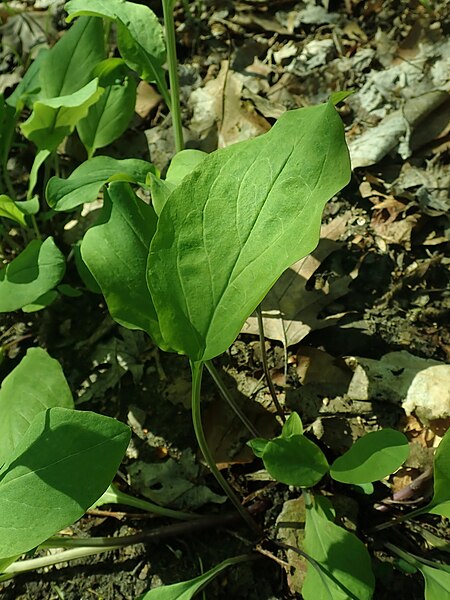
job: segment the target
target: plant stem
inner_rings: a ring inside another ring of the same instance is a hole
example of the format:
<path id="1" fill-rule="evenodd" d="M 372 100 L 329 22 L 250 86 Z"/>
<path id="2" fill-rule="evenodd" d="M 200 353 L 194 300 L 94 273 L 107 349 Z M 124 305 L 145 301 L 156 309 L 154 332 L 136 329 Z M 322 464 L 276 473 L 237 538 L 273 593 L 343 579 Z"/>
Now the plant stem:
<path id="1" fill-rule="evenodd" d="M 222 475 L 217 467 L 209 448 L 204 433 L 201 418 L 201 400 L 200 396 L 203 367 L 204 362 L 191 362 L 192 382 L 192 416 L 194 429 L 199 447 L 210 470 L 226 494 L 243 518 L 254 532 L 260 535 L 260 529 L 248 512 L 242 505 L 234 492 Z"/>
<path id="2" fill-rule="evenodd" d="M 17 574 L 33 570 L 84 557 L 117 549 L 119 546 L 105 546 L 103 547 L 80 547 L 71 549 L 57 554 L 30 559 L 16 562 L 6 568 L 0 576 L 0 582 L 13 578 Z"/>
<path id="3" fill-rule="evenodd" d="M 176 51 L 176 45 L 175 28 L 173 12 L 173 0 L 162 0 L 163 13 L 164 21 L 167 50 L 167 58 L 169 73 L 171 103 L 170 107 L 174 132 L 176 152 L 183 150 L 184 145 L 181 116 L 179 82 L 177 69 L 178 65 Z"/>
<path id="4" fill-rule="evenodd" d="M 211 360 L 207 360 L 205 364 L 213 380 L 226 402 L 247 429 L 253 437 L 262 437 L 247 417 L 242 411 L 231 395 L 221 379 L 218 371 Z"/>
<path id="5" fill-rule="evenodd" d="M 99 501 L 96 502 L 96 506 L 113 503 L 126 505 L 159 515 L 159 516 L 171 518 L 179 520 L 192 520 L 200 518 L 200 515 L 175 510 L 163 507 L 148 501 L 139 499 L 132 496 L 121 491 L 113 485 L 110 485 Z"/>
<path id="6" fill-rule="evenodd" d="M 261 305 L 259 305 L 256 310 L 258 323 L 259 335 L 263 368 L 265 376 L 270 392 L 271 396 L 277 412 L 281 419 L 283 423 L 286 421 L 286 418 L 283 411 L 278 399 L 274 385 L 270 373 L 265 345 L 265 340 L 263 320 L 262 314 Z"/>
<path id="7" fill-rule="evenodd" d="M 400 517 L 395 517 L 391 520 L 380 524 L 376 526 L 371 529 L 371 533 L 381 531 L 395 526 L 405 521 L 427 513 L 426 507 L 422 508 L 419 508 L 407 514 L 399 516 Z"/>

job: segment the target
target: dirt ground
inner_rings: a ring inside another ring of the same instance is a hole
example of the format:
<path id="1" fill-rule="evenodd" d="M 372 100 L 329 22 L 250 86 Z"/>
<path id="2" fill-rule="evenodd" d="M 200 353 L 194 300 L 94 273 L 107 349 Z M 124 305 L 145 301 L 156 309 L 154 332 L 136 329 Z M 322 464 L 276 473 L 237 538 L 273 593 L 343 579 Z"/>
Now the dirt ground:
<path id="1" fill-rule="evenodd" d="M 336 494 L 338 520 L 359 534 L 371 549 L 377 582 L 374 599 L 423 598 L 423 579 L 394 568 L 392 558 L 382 545 L 386 539 L 435 560 L 445 560 L 450 535 L 442 519 L 428 515 L 421 523 L 428 536 L 411 524 L 386 532 L 371 533 L 372 527 L 397 511 L 395 507 L 382 514 L 374 506 L 425 471 L 450 421 L 450 402 L 443 381 L 427 380 L 426 393 L 408 394 L 415 377 L 429 367 L 448 365 L 450 338 L 448 327 L 449 303 L 448 215 L 450 180 L 450 75 L 449 6 L 447 2 L 376 0 L 368 1 L 200 0 L 175 4 L 185 146 L 210 151 L 265 132 L 285 110 L 325 101 L 333 91 L 355 90 L 340 106 L 354 171 L 350 184 L 326 205 L 321 241 L 311 260 L 294 265 L 283 284 L 262 305 L 269 363 L 279 400 L 287 412 L 298 411 L 309 433 L 332 460 L 365 433 L 387 425 L 405 432 L 413 448 L 406 465 L 387 482 L 377 484 L 373 497 L 345 492 L 336 484 L 324 483 L 324 491 Z M 74 299 L 62 296 L 43 312 L 1 315 L 0 333 L 20 342 L 10 345 L 0 369 L 1 379 L 19 362 L 28 347 L 40 345 L 60 361 L 79 406 L 128 421 L 133 430 L 133 440 L 116 481 L 125 491 L 178 508 L 218 516 L 218 521 L 205 531 L 196 531 L 25 574 L 0 585 L 4 600 L 131 600 L 155 585 L 189 579 L 228 557 L 249 551 L 255 543 L 244 523 L 220 524 L 220 516 L 232 511 L 198 455 L 189 412 L 190 383 L 188 360 L 160 352 L 144 333 L 125 330 L 110 319 L 101 296 L 87 292 Z M 241 497 L 264 499 L 264 508 L 257 517 L 268 537 L 260 543 L 261 559 L 227 570 L 205 589 L 207 599 L 278 600 L 301 597 L 294 573 L 300 566 L 272 543 L 286 540 L 275 525 L 281 514 L 297 515 L 298 491 L 265 479 L 261 465 L 245 445 L 245 433 L 227 409 L 206 373 L 203 390 L 205 433 L 223 472 Z M 229 351 L 215 362 L 228 388 L 249 415 L 269 437 L 279 431 L 264 376 L 254 315 Z M 129 130 L 102 155 L 148 158 L 164 172 L 173 153 L 171 120 L 155 89 L 141 84 L 136 115 Z M 81 536 L 128 535 L 171 524 L 128 508 L 105 506 L 88 514 L 70 530 Z M 20 17 L 7 17 L 0 4 L 2 43 L 0 55 L 0 86 L 8 94 L 22 74 L 18 57 L 32 50 L 20 27 Z M 33 34 L 51 42 L 64 25 L 62 2 L 18 2 L 37 24 Z M 20 188 L 30 152 L 23 144 L 15 153 L 11 169 Z M 55 236 L 61 247 L 70 248 L 72 233 L 63 227 L 71 217 L 62 213 Z M 78 162 L 80 149 L 75 139 L 61 159 L 68 174 Z M 67 283 L 82 289 L 75 267 L 68 265 Z M 429 542 L 436 535 L 447 548 L 439 551 Z M 161 17 L 159 2 L 147 3 Z"/>

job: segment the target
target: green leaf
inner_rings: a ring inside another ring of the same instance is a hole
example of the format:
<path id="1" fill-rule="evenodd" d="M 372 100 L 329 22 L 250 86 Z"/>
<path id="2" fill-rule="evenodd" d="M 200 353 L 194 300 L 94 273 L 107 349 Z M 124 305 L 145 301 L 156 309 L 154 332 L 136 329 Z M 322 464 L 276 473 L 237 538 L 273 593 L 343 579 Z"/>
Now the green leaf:
<path id="1" fill-rule="evenodd" d="M 70 95 L 35 101 L 32 114 L 21 126 L 22 133 L 29 139 L 34 142 L 40 150 L 54 151 L 66 136 L 70 135 L 79 121 L 87 115 L 90 106 L 96 103 L 104 90 L 98 87 L 98 80 L 94 79 L 84 87 Z"/>
<path id="2" fill-rule="evenodd" d="M 0 194 L 0 217 L 2 217 L 10 219 L 21 225 L 26 227 L 25 214 L 18 208 L 17 203 L 8 196 L 4 194 Z"/>
<path id="3" fill-rule="evenodd" d="M 286 112 L 268 133 L 210 154 L 181 183 L 171 194 L 161 213 L 149 258 L 148 282 L 166 344 L 178 352 L 186 354 L 194 361 L 206 361 L 224 352 L 236 338 L 243 324 L 285 269 L 314 249 L 318 242 L 322 210 L 327 200 L 349 181 L 350 165 L 341 121 L 333 106 L 328 104 Z"/>
<path id="4" fill-rule="evenodd" d="M 313 505 L 307 505 L 305 531 L 305 551 L 321 566 L 322 575 L 309 563 L 302 591 L 302 595 L 305 600 L 370 600 L 374 589 L 374 579 L 371 566 L 371 558 L 364 544 L 353 534 L 335 524 L 324 515 L 323 507 L 316 506 L 318 498 L 313 498 Z"/>
<path id="5" fill-rule="evenodd" d="M 57 211 L 68 211 L 82 204 L 94 201 L 103 185 L 111 181 L 127 181 L 131 183 L 139 183 L 144 185 L 149 172 L 155 172 L 153 165 L 145 161 L 137 159 L 128 159 L 120 160 L 105 156 L 97 156 L 83 163 L 73 171 L 67 180 L 56 177 L 52 177 L 47 185 L 46 196 L 48 204 Z"/>
<path id="6" fill-rule="evenodd" d="M 213 568 L 199 576 L 188 581 L 180 582 L 175 584 L 163 586 L 153 589 L 140 596 L 137 600 L 190 600 L 221 572 L 226 568 L 235 564 L 249 560 L 249 556 L 237 556 L 223 561 Z"/>
<path id="7" fill-rule="evenodd" d="M 130 429 L 114 419 L 90 412 L 83 412 L 57 407 L 38 413 L 0 472 L 0 559 L 23 553 L 39 545 L 49 537 L 80 518 L 108 487 L 119 465 L 130 438 Z"/>
<path id="8" fill-rule="evenodd" d="M 289 485 L 304 487 L 311 487 L 318 483 L 328 471 L 329 467 L 326 459 L 323 453 L 317 445 L 302 435 L 293 435 L 288 438 L 280 437 L 269 441 L 264 449 L 262 456 L 265 467 L 271 476 L 280 482 Z"/>
<path id="9" fill-rule="evenodd" d="M 21 308 L 24 313 L 29 313 L 36 312 L 42 310 L 50 305 L 55 301 L 59 294 L 56 290 L 50 290 L 39 297 L 31 303 L 26 305 Z"/>
<path id="10" fill-rule="evenodd" d="M 115 182 L 110 184 L 104 195 L 104 206 L 98 223 L 87 231 L 81 244 L 81 257 L 99 285 L 105 297 L 111 316 L 122 325 L 131 329 L 140 329 L 145 331 L 162 345 L 157 318 L 146 282 L 145 275 L 150 242 L 156 229 L 156 215 L 152 207 L 145 203 L 136 196 L 128 184 Z"/>
<path id="11" fill-rule="evenodd" d="M 436 505 L 431 508 L 425 511 L 432 514 L 436 514 L 447 518 L 450 519 L 450 499 L 449 501 L 443 502 Z"/>
<path id="12" fill-rule="evenodd" d="M 259 458 L 262 458 L 264 451 L 266 447 L 269 442 L 270 441 L 262 438 L 255 438 L 248 441 L 247 444 L 252 450 L 255 455 Z"/>
<path id="13" fill-rule="evenodd" d="M 136 98 L 136 84 L 133 78 L 127 77 L 123 83 L 113 84 L 104 88 L 104 92 L 98 101 L 90 108 L 87 116 L 78 123 L 77 128 L 78 134 L 90 157 L 94 154 L 97 149 L 108 145 L 118 138 L 126 129 L 134 113 Z"/>
<path id="14" fill-rule="evenodd" d="M 282 430 L 282 438 L 288 438 L 294 435 L 303 435 L 303 425 L 300 417 L 297 412 L 293 412 L 288 418 L 284 424 Z"/>
<path id="15" fill-rule="evenodd" d="M 41 91 L 39 95 L 39 100 L 61 97 L 70 96 L 82 88 L 92 79 L 92 71 L 98 62 L 106 58 L 106 52 L 102 19 L 89 17 L 80 19 L 67 31 L 44 57 L 40 66 L 39 78 L 41 86 Z"/>
<path id="16" fill-rule="evenodd" d="M 170 194 L 181 182 L 195 168 L 206 158 L 207 154 L 201 151 L 193 149 L 187 149 L 179 152 L 174 156 L 171 162 L 166 175 L 166 179 L 162 180 L 158 177 L 152 174 L 150 176 L 150 181 L 152 197 L 152 203 L 157 214 L 159 216 Z"/>
<path id="17" fill-rule="evenodd" d="M 59 362 L 50 357 L 45 350 L 38 348 L 30 348 L 26 355 L 8 376 L 3 380 L 0 390 L 0 413 L 2 417 L 0 421 L 0 464 L 4 463 L 28 428 L 35 416 L 48 408 L 57 407 L 73 408 L 73 398 Z"/>
<path id="18" fill-rule="evenodd" d="M 435 568 L 420 563 L 416 565 L 423 575 L 425 582 L 425 600 L 441 600 L 450 599 L 450 572 L 441 569 Z"/>
<path id="19" fill-rule="evenodd" d="M 337 481 L 350 484 L 359 484 L 368 483 L 382 479 L 394 472 L 402 465 L 409 455 L 409 447 L 407 438 L 400 432 L 389 428 L 369 433 L 356 441 L 351 448 L 340 457 L 335 460 L 330 469 L 330 475 Z"/>
<path id="20" fill-rule="evenodd" d="M 48 291 L 54 288 L 61 280 L 65 271 L 65 260 L 63 255 L 54 243 L 53 238 L 49 237 L 43 242 L 34 239 L 13 261 L 0 271 L 0 313 L 17 310 L 31 303 Z"/>
<path id="21" fill-rule="evenodd" d="M 12 94 L 6 99 L 6 103 L 10 106 L 15 108 L 17 116 L 23 109 L 24 105 L 28 106 L 31 110 L 33 102 L 37 99 L 40 92 L 41 85 L 40 82 L 40 72 L 46 56 L 51 51 L 46 48 L 42 48 L 37 56 L 30 66 Z"/>
<path id="22" fill-rule="evenodd" d="M 436 451 L 434 459 L 434 493 L 431 503 L 433 506 L 450 501 L 450 429 L 448 429 L 440 443 Z"/>
<path id="23" fill-rule="evenodd" d="M 118 36 L 117 40 L 119 52 L 129 67 L 137 72 L 141 78 L 150 82 L 156 82 L 163 93 L 167 90 L 163 66 L 166 59 L 166 54 L 163 30 L 155 14 L 148 7 L 123 0 L 72 0 L 66 3 L 65 8 L 69 15 L 67 19 L 69 21 L 80 15 L 94 15 L 112 19 L 116 22 L 118 30 Z"/>

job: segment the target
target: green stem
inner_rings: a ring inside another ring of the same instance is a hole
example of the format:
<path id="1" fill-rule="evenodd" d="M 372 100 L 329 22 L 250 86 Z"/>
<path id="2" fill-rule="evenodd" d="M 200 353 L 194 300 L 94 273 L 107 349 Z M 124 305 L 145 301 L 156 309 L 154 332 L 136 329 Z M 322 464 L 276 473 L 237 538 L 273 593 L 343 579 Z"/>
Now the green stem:
<path id="1" fill-rule="evenodd" d="M 179 83 L 177 70 L 178 64 L 176 52 L 176 43 L 175 28 L 173 12 L 173 0 L 162 0 L 163 13 L 164 21 L 167 50 L 167 58 L 169 73 L 171 104 L 170 108 L 171 112 L 174 131 L 176 152 L 183 150 L 184 145 L 181 116 Z"/>
<path id="2" fill-rule="evenodd" d="M 179 511 L 163 507 L 148 501 L 139 499 L 132 496 L 121 491 L 113 485 L 111 485 L 96 503 L 95 507 L 105 504 L 121 504 L 136 508 L 162 516 L 180 520 L 191 520 L 199 518 L 200 515 Z"/>
<path id="3" fill-rule="evenodd" d="M 255 533 L 260 534 L 259 528 L 248 512 L 242 505 L 234 492 L 222 475 L 217 467 L 209 448 L 204 433 L 201 418 L 201 400 L 200 396 L 203 367 L 204 362 L 191 362 L 192 382 L 192 416 L 194 429 L 199 447 L 210 470 L 230 500 L 243 518 Z"/>
<path id="4" fill-rule="evenodd" d="M 376 526 L 371 529 L 371 533 L 380 531 L 396 526 L 401 523 L 421 515 L 423 514 L 427 514 L 427 507 L 422 507 L 415 510 L 407 514 L 399 516 L 400 517 L 395 517 L 391 520 L 380 524 Z"/>
<path id="5" fill-rule="evenodd" d="M 242 411 L 233 398 L 224 384 L 216 368 L 211 360 L 207 360 L 205 364 L 213 380 L 226 402 L 247 429 L 253 437 L 262 437 L 261 435 Z"/>
<path id="6" fill-rule="evenodd" d="M 277 412 L 283 423 L 286 422 L 286 418 L 279 402 L 270 372 L 268 364 L 267 355 L 265 345 L 265 338 L 263 320 L 261 306 L 259 305 L 256 310 L 257 315 L 259 335 L 261 352 L 262 362 L 266 380 L 270 391 L 271 396 Z"/>
<path id="7" fill-rule="evenodd" d="M 87 547 L 74 548 L 57 554 L 16 562 L 6 568 L 0 576 L 0 582 L 8 580 L 21 573 L 37 569 L 88 556 L 117 549 L 118 546 L 107 546 L 99 548 Z"/>

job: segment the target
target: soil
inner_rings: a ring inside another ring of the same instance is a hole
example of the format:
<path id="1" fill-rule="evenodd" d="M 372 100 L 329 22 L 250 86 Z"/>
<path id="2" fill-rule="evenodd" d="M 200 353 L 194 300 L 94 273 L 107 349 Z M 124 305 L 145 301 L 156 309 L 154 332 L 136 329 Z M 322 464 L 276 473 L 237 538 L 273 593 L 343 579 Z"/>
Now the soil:
<path id="1" fill-rule="evenodd" d="M 389 353 L 406 351 L 413 356 L 445 363 L 450 352 L 447 235 L 449 216 L 432 194 L 449 165 L 449 124 L 404 158 L 393 148 L 375 162 L 355 168 L 351 183 L 325 207 L 324 225 L 342 216 L 346 225 L 333 250 L 307 279 L 307 293 L 329 289 L 334 283 L 352 275 L 346 291 L 332 299 L 321 310 L 315 326 L 296 343 L 285 347 L 280 340 L 266 339 L 269 364 L 279 399 L 286 411 L 298 411 L 308 432 L 331 461 L 363 434 L 383 426 L 404 430 L 415 445 L 414 459 L 404 471 L 405 485 L 429 466 L 434 449 L 448 426 L 450 414 L 441 414 L 440 429 L 409 414 L 387 392 L 364 399 L 348 394 L 349 365 L 369 359 L 378 362 Z M 186 358 L 162 353 L 143 333 L 124 329 L 110 320 L 102 296 L 87 292 L 76 298 L 61 296 L 42 312 L 2 314 L 0 332 L 13 340 L 0 367 L 0 378 L 7 376 L 31 346 L 42 346 L 61 363 L 79 407 L 119 418 L 133 427 L 133 440 L 115 482 L 125 491 L 144 497 L 146 492 L 135 465 L 173 463 L 184 465 L 195 491 L 172 501 L 171 507 L 218 516 L 211 528 L 133 546 L 24 574 L 0 585 L 1 597 L 7 600 L 131 600 L 155 586 L 190 579 L 229 557 L 248 552 L 256 546 L 250 530 L 238 520 L 222 526 L 220 517 L 233 511 L 199 457 L 189 413 L 190 373 Z M 383 73 L 397 60 L 412 60 L 421 43 L 440 44 L 449 30 L 448 3 L 388 0 L 311 2 L 200 1 L 175 6 L 182 89 L 183 117 L 189 146 L 212 150 L 222 138 L 228 143 L 252 113 L 252 127 L 261 133 L 261 119 L 271 126 L 276 110 L 324 101 L 334 91 L 351 88 L 361 90 L 373 72 Z M 205 374 L 203 390 L 205 431 L 224 473 L 240 497 L 265 502 L 257 518 L 267 536 L 259 544 L 260 558 L 223 571 L 204 591 L 207 599 L 278 600 L 299 598 L 280 563 L 287 557 L 277 545 L 277 518 L 288 500 L 299 498 L 299 491 L 259 478 L 263 464 L 250 456 L 241 430 L 227 411 L 211 379 Z M 327 481 L 320 489 L 341 498 L 338 522 L 356 529 L 372 552 L 377 584 L 374 599 L 425 597 L 422 576 L 399 571 L 383 544 L 387 540 L 433 560 L 445 562 L 446 555 L 426 543 L 421 531 L 411 524 L 376 534 L 371 529 L 388 516 L 373 507 L 391 493 L 387 483 L 376 484 L 374 496 L 367 497 Z M 242 334 L 226 354 L 214 361 L 228 389 L 270 437 L 279 431 L 264 378 L 260 344 L 254 334 Z M 158 102 L 145 117 L 136 117 L 128 132 L 101 154 L 144 157 L 150 143 L 151 159 L 164 171 L 170 156 L 170 124 L 164 104 Z M 109 505 L 90 513 L 68 530 L 78 536 L 115 536 L 134 535 L 171 524 L 169 519 L 154 519 L 134 509 Z M 229 70 L 243 78 L 237 106 L 228 98 L 232 123 L 198 127 L 198 105 L 189 100 L 192 94 L 218 78 L 225 60 Z M 387 113 L 366 111 L 362 95 L 340 107 L 350 142 L 398 108 L 402 83 L 386 93 Z M 424 185 L 403 185 L 399 178 L 406 164 L 431 176 Z M 311 42 L 333 42 L 336 47 L 321 61 L 318 45 L 315 64 L 309 53 L 303 54 L 303 63 L 294 62 Z M 448 541 L 449 533 L 440 517 L 427 516 L 420 523 L 431 534 Z M 64 250 L 71 249 L 64 228 L 67 215 L 57 223 L 56 239 Z M 375 52 L 366 68 L 349 62 L 362 49 Z M 13 72 L 19 64 L 2 49 L 2 73 Z M 77 142 L 62 160 L 69 171 L 77 162 Z M 75 267 L 70 263 L 65 282 L 82 289 Z M 65 25 L 58 7 L 52 18 L 56 31 Z M 150 492 L 167 494 L 167 482 L 163 479 Z M 264 79 L 264 85 L 252 88 L 249 77 Z M 40 10 L 31 2 L 21 2 L 27 11 Z M 272 105 L 252 104 L 255 94 Z M 160 4 L 149 1 L 149 5 L 161 16 Z M 1 258 L 9 260 L 14 252 L 6 250 Z M 400 474 L 388 484 L 400 486 Z M 24 186 L 19 172 L 15 184 Z"/>

